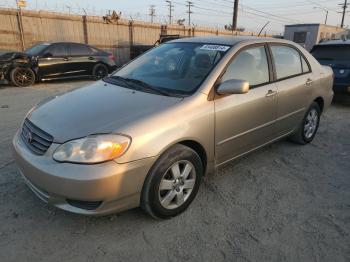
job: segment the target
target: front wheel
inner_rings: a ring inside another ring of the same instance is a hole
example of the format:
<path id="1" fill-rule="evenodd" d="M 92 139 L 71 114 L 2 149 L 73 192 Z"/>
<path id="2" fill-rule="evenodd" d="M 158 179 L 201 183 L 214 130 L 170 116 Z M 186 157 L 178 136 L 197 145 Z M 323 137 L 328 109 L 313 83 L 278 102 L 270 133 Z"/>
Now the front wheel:
<path id="1" fill-rule="evenodd" d="M 18 68 L 14 68 L 10 73 L 10 78 L 11 82 L 14 86 L 21 87 L 25 87 L 33 85 L 35 82 L 35 74 L 32 69 L 23 67 L 16 67 Z"/>
<path id="2" fill-rule="evenodd" d="M 176 145 L 165 152 L 157 161 L 147 177 L 142 191 L 141 202 L 142 207 L 150 216 L 157 218 L 168 218 L 176 216 L 186 210 L 195 197 L 198 191 L 203 172 L 203 168 L 201 160 L 197 153 L 193 150 L 183 145 Z"/>
<path id="3" fill-rule="evenodd" d="M 317 132 L 319 125 L 320 120 L 321 112 L 319 105 L 315 102 L 313 102 L 308 110 L 305 115 L 301 124 L 296 132 L 290 137 L 292 141 L 304 145 L 311 142 L 314 138 Z"/>

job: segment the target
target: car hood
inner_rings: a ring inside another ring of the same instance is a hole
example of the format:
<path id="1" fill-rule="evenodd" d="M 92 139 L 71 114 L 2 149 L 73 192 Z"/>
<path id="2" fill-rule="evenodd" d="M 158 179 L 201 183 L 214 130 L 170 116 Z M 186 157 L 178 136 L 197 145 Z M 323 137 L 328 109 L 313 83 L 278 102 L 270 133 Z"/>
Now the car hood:
<path id="1" fill-rule="evenodd" d="M 24 53 L 20 52 L 6 52 L 8 53 L 4 53 L 0 55 L 0 62 L 7 62 L 20 58 L 26 58 L 24 59 L 30 58 L 30 56 Z"/>
<path id="2" fill-rule="evenodd" d="M 93 134 L 116 132 L 131 123 L 145 117 L 150 116 L 167 108 L 182 100 L 182 98 L 164 96 L 143 92 L 133 90 L 100 81 L 88 86 L 74 90 L 59 96 L 48 98 L 37 105 L 27 116 L 30 121 L 38 127 L 54 137 L 54 142 L 59 143 Z"/>

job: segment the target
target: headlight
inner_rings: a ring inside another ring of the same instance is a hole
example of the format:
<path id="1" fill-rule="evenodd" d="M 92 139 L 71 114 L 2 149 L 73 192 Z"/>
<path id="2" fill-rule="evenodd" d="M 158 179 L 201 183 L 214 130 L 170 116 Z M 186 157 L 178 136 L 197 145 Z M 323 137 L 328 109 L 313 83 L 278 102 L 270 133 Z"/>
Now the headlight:
<path id="1" fill-rule="evenodd" d="M 108 161 L 119 157 L 123 155 L 127 150 L 132 140 L 126 136 L 109 134 L 111 135 L 96 135 L 90 136 L 80 139 L 70 141 L 63 144 L 57 148 L 53 155 L 53 159 L 59 162 L 84 163 L 91 164 L 98 163 Z"/>

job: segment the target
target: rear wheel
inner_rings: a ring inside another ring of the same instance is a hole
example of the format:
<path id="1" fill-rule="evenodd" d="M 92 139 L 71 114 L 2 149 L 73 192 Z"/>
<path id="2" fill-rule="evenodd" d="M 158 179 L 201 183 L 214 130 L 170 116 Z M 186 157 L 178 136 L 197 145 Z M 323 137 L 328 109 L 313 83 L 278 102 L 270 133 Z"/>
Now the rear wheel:
<path id="1" fill-rule="evenodd" d="M 200 158 L 196 152 L 186 146 L 180 145 L 176 145 L 165 152 L 157 161 L 145 181 L 142 193 L 141 201 L 141 205 L 144 210 L 153 217 L 158 218 L 168 218 L 176 216 L 186 210 L 195 197 L 198 191 L 203 172 L 203 167 Z"/>
<path id="2" fill-rule="evenodd" d="M 96 79 L 94 80 L 99 80 L 107 76 L 108 74 L 108 69 L 106 65 L 102 64 L 98 64 L 94 66 L 93 71 L 93 77 Z"/>
<path id="3" fill-rule="evenodd" d="M 34 84 L 35 82 L 35 74 L 32 69 L 28 68 L 21 67 L 17 67 L 12 70 L 10 74 L 10 79 L 12 84 L 19 87 L 26 87 Z"/>
<path id="4" fill-rule="evenodd" d="M 315 102 L 314 101 L 306 113 L 300 126 L 298 130 L 290 137 L 292 141 L 303 145 L 311 142 L 314 138 L 317 132 L 319 125 L 320 120 L 321 112 L 319 105 Z"/>

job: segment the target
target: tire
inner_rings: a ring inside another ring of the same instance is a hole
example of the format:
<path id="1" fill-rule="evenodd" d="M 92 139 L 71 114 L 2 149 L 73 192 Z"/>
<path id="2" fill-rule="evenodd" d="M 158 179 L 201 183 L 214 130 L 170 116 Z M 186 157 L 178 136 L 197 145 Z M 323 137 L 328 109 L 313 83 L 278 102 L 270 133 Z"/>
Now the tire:
<path id="1" fill-rule="evenodd" d="M 321 113 L 321 110 L 319 106 L 316 102 L 313 102 L 307 111 L 298 129 L 290 138 L 293 142 L 303 145 L 310 143 L 314 138 L 317 132 L 319 125 Z"/>
<path id="2" fill-rule="evenodd" d="M 12 84 L 13 85 L 19 87 L 25 87 L 30 86 L 34 84 L 36 80 L 35 74 L 32 69 L 23 67 L 15 67 L 10 73 L 10 80 Z"/>
<path id="3" fill-rule="evenodd" d="M 108 69 L 106 65 L 102 64 L 96 64 L 93 69 L 93 76 L 95 80 L 99 80 L 107 76 L 108 74 Z"/>
<path id="4" fill-rule="evenodd" d="M 161 155 L 152 168 L 146 179 L 142 190 L 141 201 L 141 207 L 150 215 L 155 218 L 160 218 L 164 219 L 176 216 L 185 211 L 194 199 L 198 191 L 203 173 L 203 166 L 200 157 L 194 150 L 182 145 L 175 145 Z"/>

